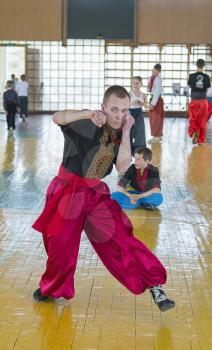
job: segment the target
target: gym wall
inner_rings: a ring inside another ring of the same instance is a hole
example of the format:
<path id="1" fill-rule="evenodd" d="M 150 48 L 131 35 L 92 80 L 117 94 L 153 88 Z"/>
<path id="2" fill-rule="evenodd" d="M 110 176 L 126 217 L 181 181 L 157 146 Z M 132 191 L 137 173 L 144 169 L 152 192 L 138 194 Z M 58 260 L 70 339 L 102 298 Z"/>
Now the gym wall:
<path id="1" fill-rule="evenodd" d="M 212 10 L 212 0 L 131 0 L 137 7 L 135 22 L 137 29 L 133 44 L 162 44 L 166 43 L 175 44 L 212 44 L 212 22 L 211 18 Z M 67 25 L 68 1 L 76 1 L 80 4 L 92 2 L 97 5 L 104 0 L 9 0 L 0 0 L 0 40 L 13 40 L 62 41 L 66 37 Z M 108 31 L 110 30 L 110 15 L 107 15 L 101 20 Z M 100 33 L 104 37 L 103 29 L 99 27 L 98 20 L 96 23 L 97 27 L 93 33 L 95 39 Z M 110 9 L 112 18 L 115 9 L 113 0 L 105 0 L 105 4 L 110 4 L 110 7 L 105 8 Z M 122 14 L 120 11 L 120 16 L 116 15 L 117 24 L 116 28 L 123 27 Z M 114 37 L 118 38 L 121 33 L 115 33 L 115 27 L 113 27 Z M 128 34 L 123 32 L 121 37 L 126 36 L 127 39 Z M 84 25 L 81 23 L 80 28 Z M 69 30 L 69 38 L 71 34 Z"/>

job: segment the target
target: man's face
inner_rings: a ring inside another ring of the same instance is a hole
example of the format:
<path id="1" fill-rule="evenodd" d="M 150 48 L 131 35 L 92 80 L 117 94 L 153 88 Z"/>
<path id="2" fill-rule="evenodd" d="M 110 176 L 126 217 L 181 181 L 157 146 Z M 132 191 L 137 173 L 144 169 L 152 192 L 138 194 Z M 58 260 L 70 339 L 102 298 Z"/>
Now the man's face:
<path id="1" fill-rule="evenodd" d="M 110 95 L 110 97 L 106 100 L 105 104 L 102 104 L 102 111 L 105 113 L 108 126 L 109 125 L 115 129 L 119 129 L 123 126 L 124 119 L 127 114 L 129 110 L 130 102 L 128 95 L 124 98 L 120 98 L 114 95 Z"/>
<path id="2" fill-rule="evenodd" d="M 139 154 L 135 153 L 135 168 L 139 170 L 141 169 L 144 170 L 148 165 L 149 164 L 149 160 L 144 160 L 143 158 L 143 154 Z"/>
<path id="3" fill-rule="evenodd" d="M 155 76 L 159 75 L 160 71 L 159 71 L 154 68 L 153 67 L 152 74 L 154 76 Z"/>

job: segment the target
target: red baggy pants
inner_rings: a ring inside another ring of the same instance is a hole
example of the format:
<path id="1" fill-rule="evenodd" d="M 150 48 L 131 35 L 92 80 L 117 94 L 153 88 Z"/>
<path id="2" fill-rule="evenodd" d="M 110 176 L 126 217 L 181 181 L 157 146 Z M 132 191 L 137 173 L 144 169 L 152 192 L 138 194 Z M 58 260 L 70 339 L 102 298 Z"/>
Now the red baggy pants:
<path id="1" fill-rule="evenodd" d="M 74 274 L 76 267 L 81 235 L 83 229 L 96 252 L 103 263 L 113 276 L 118 280 L 129 290 L 135 294 L 139 294 L 145 291 L 146 288 L 157 285 L 166 283 L 166 273 L 165 269 L 155 255 L 140 241 L 133 236 L 132 226 L 128 218 L 122 210 L 118 203 L 110 198 L 109 190 L 106 184 L 97 180 L 86 180 L 68 172 L 61 166 L 58 176 L 53 179 L 48 188 L 46 203 L 44 210 L 32 227 L 43 233 L 43 238 L 45 247 L 48 257 L 46 266 L 46 270 L 41 279 L 40 286 L 42 294 L 57 298 L 62 297 L 69 299 L 73 297 L 75 293 L 74 288 Z"/>
<path id="2" fill-rule="evenodd" d="M 195 132 L 199 133 L 198 134 L 197 141 L 198 144 L 205 143 L 206 143 L 206 129 L 208 117 L 208 103 L 207 99 L 203 99 L 205 100 L 192 100 L 189 104 L 189 111 L 188 109 L 189 115 L 189 122 L 188 133 L 191 138 L 193 134 Z"/>
<path id="3" fill-rule="evenodd" d="M 164 113 L 163 100 L 160 96 L 157 103 L 152 110 L 149 111 L 150 127 L 151 132 L 151 136 L 156 137 L 162 137 L 163 135 L 163 129 Z"/>
<path id="4" fill-rule="evenodd" d="M 212 115 L 212 102 L 209 102 L 208 100 L 208 121 Z"/>

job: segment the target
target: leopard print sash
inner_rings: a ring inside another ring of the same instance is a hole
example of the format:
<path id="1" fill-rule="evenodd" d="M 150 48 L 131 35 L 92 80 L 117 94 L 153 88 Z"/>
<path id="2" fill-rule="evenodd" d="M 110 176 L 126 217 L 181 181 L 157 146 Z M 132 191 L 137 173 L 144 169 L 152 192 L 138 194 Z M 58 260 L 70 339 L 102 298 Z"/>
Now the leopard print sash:
<path id="1" fill-rule="evenodd" d="M 100 147 L 87 171 L 86 175 L 84 176 L 87 178 L 96 178 L 100 179 L 104 177 L 106 173 L 108 168 L 111 164 L 115 155 L 114 152 L 114 140 L 116 139 L 117 135 L 116 130 L 107 125 L 103 126 L 103 130 L 104 128 L 103 134 L 100 139 Z"/>

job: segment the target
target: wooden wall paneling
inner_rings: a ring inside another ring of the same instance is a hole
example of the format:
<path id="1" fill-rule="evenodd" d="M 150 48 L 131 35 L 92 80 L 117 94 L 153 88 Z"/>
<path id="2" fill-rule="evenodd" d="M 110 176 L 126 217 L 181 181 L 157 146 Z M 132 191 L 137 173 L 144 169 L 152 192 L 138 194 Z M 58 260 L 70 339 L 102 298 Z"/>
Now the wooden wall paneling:
<path id="1" fill-rule="evenodd" d="M 62 0 L 12 0 L 8 1 L 4 0 L 0 0 L 0 40 L 20 40 L 24 41 L 27 40 L 31 41 L 38 40 L 40 41 L 51 40 L 57 41 L 62 39 Z"/>
<path id="2" fill-rule="evenodd" d="M 138 10 L 137 33 L 137 37 L 138 43 L 157 43 L 188 44 L 197 44 L 199 43 L 212 44 L 212 22 L 211 18 L 212 14 L 212 0 L 153 0 L 138 0 Z"/>

